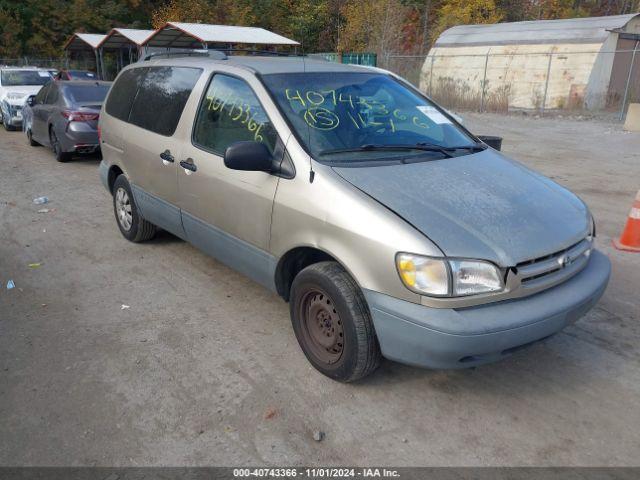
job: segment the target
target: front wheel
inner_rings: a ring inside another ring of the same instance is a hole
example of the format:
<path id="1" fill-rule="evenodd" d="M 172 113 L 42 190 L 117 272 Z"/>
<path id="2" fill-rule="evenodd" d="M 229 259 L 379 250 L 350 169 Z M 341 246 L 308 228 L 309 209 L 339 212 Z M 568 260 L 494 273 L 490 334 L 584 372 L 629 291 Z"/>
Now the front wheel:
<path id="1" fill-rule="evenodd" d="M 2 122 L 5 130 L 8 131 L 13 131 L 14 129 L 14 128 L 12 125 L 11 126 L 9 122 L 5 117 L 3 112 L 2 114 Z"/>
<path id="2" fill-rule="evenodd" d="M 363 294 L 351 276 L 337 262 L 320 262 L 303 269 L 295 278 L 291 288 L 290 303 L 290 311 L 293 328 L 299 344 L 311 364 L 324 375 L 342 382 L 351 382 L 362 378 L 370 374 L 379 366 L 381 355 L 370 314 Z"/>

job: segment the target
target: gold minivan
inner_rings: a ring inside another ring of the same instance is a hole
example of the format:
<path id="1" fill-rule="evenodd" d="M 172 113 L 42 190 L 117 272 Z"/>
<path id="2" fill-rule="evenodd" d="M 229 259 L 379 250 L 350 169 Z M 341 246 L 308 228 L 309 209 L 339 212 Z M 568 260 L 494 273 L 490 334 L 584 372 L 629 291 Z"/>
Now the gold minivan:
<path id="1" fill-rule="evenodd" d="M 118 227 L 126 239 L 137 242 L 151 239 L 158 228 L 171 232 L 270 289 L 289 302 L 293 330 L 308 360 L 323 374 L 340 381 L 354 381 L 375 371 L 382 357 L 428 368 L 465 368 L 493 361 L 553 334 L 585 314 L 604 293 L 610 274 L 610 261 L 594 247 L 596 225 L 586 205 L 568 190 L 505 156 L 468 131 L 447 112 L 401 78 L 385 70 L 293 57 L 224 54 L 213 51 L 200 54 L 155 56 L 125 68 L 115 80 L 100 115 L 101 179 L 111 194 Z"/>

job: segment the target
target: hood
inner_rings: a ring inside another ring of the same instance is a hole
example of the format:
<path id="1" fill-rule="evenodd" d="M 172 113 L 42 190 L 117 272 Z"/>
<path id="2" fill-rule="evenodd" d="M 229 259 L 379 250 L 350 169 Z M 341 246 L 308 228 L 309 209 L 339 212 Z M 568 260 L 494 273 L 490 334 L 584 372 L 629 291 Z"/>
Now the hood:
<path id="1" fill-rule="evenodd" d="M 435 243 L 447 256 L 486 259 L 504 267 L 551 254 L 575 244 L 587 235 L 590 225 L 588 209 L 581 200 L 563 187 L 492 150 L 486 150 L 476 154 L 419 163 L 372 167 L 333 167 L 340 176 L 399 215 Z"/>
<path id="2" fill-rule="evenodd" d="M 1 88 L 0 100 L 6 100 L 10 103 L 18 105 L 22 105 L 26 100 L 29 95 L 36 95 L 43 86 L 41 85 L 20 85 L 18 86 L 7 86 Z M 22 94 L 20 98 L 12 98 L 10 99 L 6 98 L 9 93 L 14 93 Z"/>

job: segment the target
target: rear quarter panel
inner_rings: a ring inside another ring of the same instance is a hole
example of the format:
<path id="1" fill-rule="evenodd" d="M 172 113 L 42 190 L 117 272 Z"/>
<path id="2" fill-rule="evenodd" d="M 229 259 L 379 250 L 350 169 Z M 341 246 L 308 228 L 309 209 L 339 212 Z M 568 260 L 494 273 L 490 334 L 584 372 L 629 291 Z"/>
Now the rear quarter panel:
<path id="1" fill-rule="evenodd" d="M 116 165 L 120 167 L 123 172 L 128 173 L 124 163 L 124 140 L 123 133 L 126 123 L 108 114 L 105 110 L 106 100 L 100 112 L 100 117 L 98 125 L 100 133 L 100 144 L 103 160 L 109 166 Z"/>

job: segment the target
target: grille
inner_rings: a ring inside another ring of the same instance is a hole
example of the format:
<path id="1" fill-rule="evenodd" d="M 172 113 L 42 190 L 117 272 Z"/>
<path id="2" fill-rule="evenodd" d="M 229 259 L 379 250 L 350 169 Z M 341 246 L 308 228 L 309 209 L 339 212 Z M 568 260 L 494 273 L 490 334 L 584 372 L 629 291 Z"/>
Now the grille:
<path id="1" fill-rule="evenodd" d="M 540 290 L 561 283 L 577 273 L 586 266 L 593 246 L 590 239 L 586 238 L 581 241 L 573 245 L 568 248 L 543 257 L 538 258 L 518 264 L 517 269 L 521 282 L 521 288 L 528 290 Z"/>

